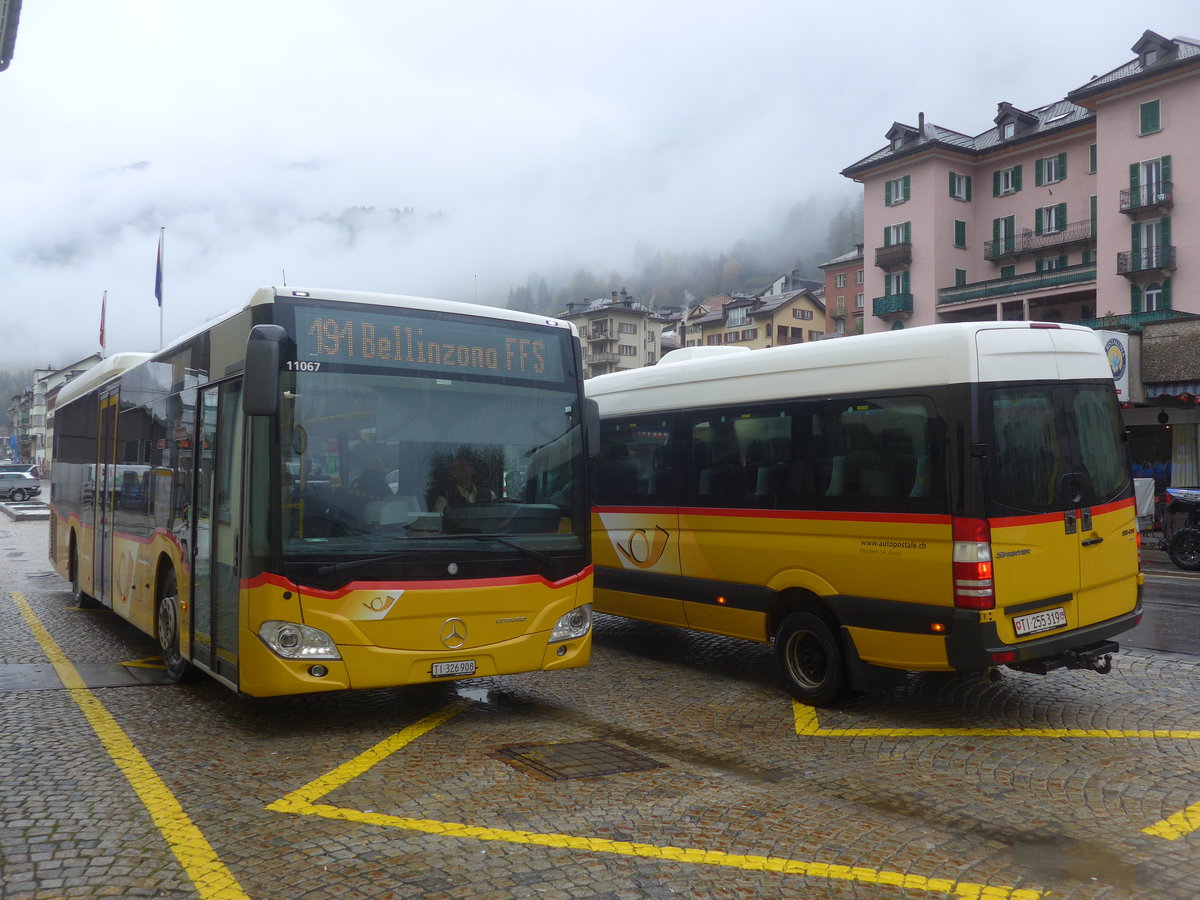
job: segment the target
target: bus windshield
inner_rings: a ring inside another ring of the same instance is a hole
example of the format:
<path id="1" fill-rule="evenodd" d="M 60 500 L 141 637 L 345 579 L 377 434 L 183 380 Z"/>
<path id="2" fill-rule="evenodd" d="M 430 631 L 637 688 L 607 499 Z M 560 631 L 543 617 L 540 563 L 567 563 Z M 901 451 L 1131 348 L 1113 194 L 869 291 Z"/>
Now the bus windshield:
<path id="1" fill-rule="evenodd" d="M 428 554 L 431 550 L 487 547 L 533 557 L 583 549 L 586 523 L 580 407 L 571 384 L 502 382 L 471 378 L 445 378 L 370 370 L 284 373 L 280 421 L 280 464 L 282 553 L 295 562 L 325 562 L 395 553 Z"/>

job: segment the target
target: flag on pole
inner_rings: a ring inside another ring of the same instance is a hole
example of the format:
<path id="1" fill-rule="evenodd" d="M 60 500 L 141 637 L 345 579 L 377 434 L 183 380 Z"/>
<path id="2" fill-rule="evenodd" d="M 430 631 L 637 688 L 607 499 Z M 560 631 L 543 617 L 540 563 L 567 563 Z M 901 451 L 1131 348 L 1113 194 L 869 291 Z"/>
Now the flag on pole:
<path id="1" fill-rule="evenodd" d="M 163 247 L 164 233 L 165 229 L 160 229 L 160 239 L 158 247 L 156 272 L 154 293 L 160 310 L 162 306 L 163 268 Z"/>
<path id="2" fill-rule="evenodd" d="M 102 356 L 106 346 L 106 332 L 105 328 L 106 310 L 106 302 L 107 292 L 105 291 L 102 298 L 102 307 L 100 320 L 99 337 L 99 343 Z"/>

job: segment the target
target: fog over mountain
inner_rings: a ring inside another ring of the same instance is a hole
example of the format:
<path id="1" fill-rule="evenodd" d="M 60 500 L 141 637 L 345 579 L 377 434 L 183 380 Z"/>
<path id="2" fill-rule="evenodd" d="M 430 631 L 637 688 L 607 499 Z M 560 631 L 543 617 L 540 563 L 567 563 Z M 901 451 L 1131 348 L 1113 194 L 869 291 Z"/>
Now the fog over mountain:
<path id="1" fill-rule="evenodd" d="M 592 7 L 537 0 L 424 3 L 375 0 L 277 0 L 152 3 L 135 0 L 26 0 L 12 65 L 0 75 L 0 125 L 5 133 L 0 185 L 0 333 L 6 335 L 3 366 L 65 364 L 97 350 L 101 297 L 107 292 L 107 351 L 157 349 L 161 324 L 152 285 L 159 235 L 165 234 L 165 297 L 161 325 L 167 341 L 244 302 L 258 285 L 277 283 L 408 293 L 503 304 L 515 290 L 544 282 L 556 302 L 579 275 L 679 302 L 681 277 L 656 284 L 653 272 L 740 271 L 744 290 L 790 268 L 814 266 L 831 246 L 831 221 L 857 205 L 862 189 L 837 173 L 881 146 L 892 121 L 927 120 L 971 134 L 987 129 L 1001 100 L 1028 108 L 1047 103 L 1130 58 L 1129 48 L 1147 27 L 1168 35 L 1195 30 L 1192 3 L 1164 0 L 1146 21 L 1108 21 L 1082 0 L 1048 6 L 1015 0 L 977 37 L 957 2 L 925 2 L 921 15 L 876 16 L 792 0 L 752 0 L 737 7 L 621 0 Z"/>

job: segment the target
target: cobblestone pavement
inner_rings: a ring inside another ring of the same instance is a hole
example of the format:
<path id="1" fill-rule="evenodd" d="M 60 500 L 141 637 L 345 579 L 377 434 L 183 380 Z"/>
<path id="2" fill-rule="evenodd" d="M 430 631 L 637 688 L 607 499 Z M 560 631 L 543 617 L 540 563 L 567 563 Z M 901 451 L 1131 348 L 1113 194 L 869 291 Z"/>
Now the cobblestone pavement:
<path id="1" fill-rule="evenodd" d="M 791 704 L 777 685 L 768 648 L 601 616 L 592 665 L 584 669 L 335 696 L 248 701 L 203 678 L 178 686 L 102 678 L 115 663 L 152 657 L 156 645 L 108 612 L 76 609 L 46 559 L 46 522 L 0 523 L 0 898 L 116 897 L 186 898 L 546 898 L 911 898 L 916 897 L 1193 898 L 1200 879 L 1200 657 L 1122 651 L 1108 676 L 1079 672 L 999 677 L 912 676 L 901 688 L 817 712 Z M 90 686 L 67 691 L 52 675 L 41 627 Z M 538 768 L 561 771 L 569 749 L 621 771 L 555 780 Z"/>

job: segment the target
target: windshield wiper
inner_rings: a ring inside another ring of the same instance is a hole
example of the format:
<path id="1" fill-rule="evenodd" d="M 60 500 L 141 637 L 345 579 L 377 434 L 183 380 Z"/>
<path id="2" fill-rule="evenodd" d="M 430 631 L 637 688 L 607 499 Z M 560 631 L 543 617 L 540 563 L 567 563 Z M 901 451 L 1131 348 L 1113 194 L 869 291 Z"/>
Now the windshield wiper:
<path id="1" fill-rule="evenodd" d="M 526 547 L 500 536 L 483 534 L 446 534 L 444 535 L 431 535 L 408 539 L 415 541 L 438 541 L 458 539 L 467 539 L 475 541 L 493 541 L 509 547 L 548 566 L 557 567 L 559 560 L 541 551 Z M 316 574 L 321 575 L 334 574 L 374 563 L 381 563 L 401 559 L 409 559 L 416 548 L 411 550 L 353 560 L 340 563 L 323 565 L 316 569 Z"/>

